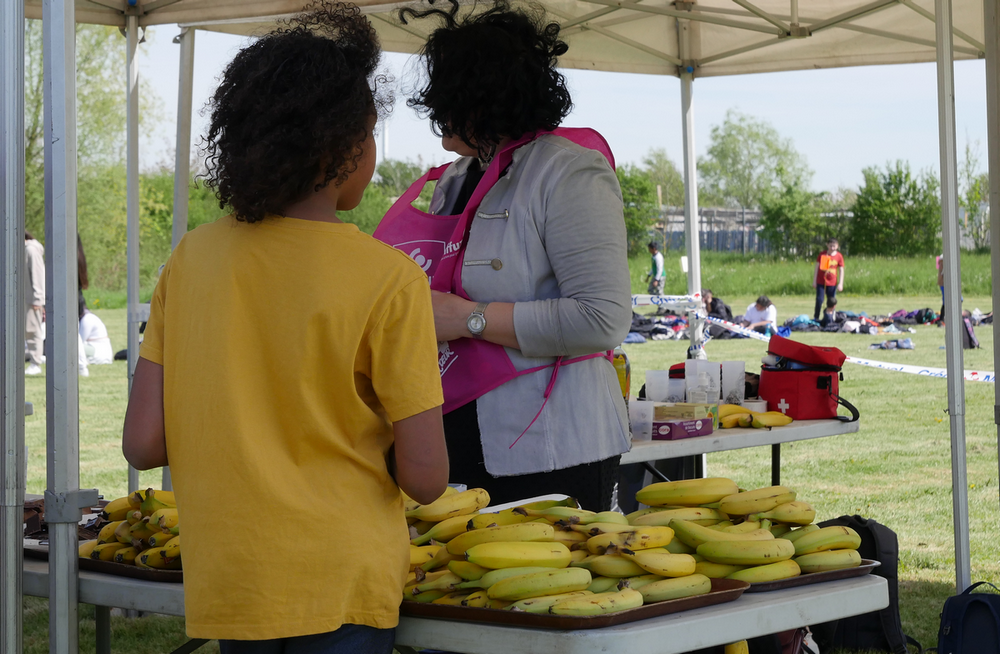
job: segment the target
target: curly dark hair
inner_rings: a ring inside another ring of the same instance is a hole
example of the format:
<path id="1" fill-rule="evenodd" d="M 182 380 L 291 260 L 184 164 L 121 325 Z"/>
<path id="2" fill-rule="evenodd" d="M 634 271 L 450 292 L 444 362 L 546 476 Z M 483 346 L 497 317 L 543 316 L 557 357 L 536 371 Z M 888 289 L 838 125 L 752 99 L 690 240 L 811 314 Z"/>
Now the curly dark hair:
<path id="1" fill-rule="evenodd" d="M 474 144 L 484 158 L 505 137 L 516 138 L 526 133 L 558 126 L 571 110 L 572 100 L 563 75 L 555 69 L 557 58 L 568 50 L 567 44 L 558 38 L 560 29 L 556 22 L 546 23 L 544 10 L 534 4 L 512 9 L 509 0 L 494 0 L 486 11 L 459 17 L 459 0 L 446 0 L 451 6 L 447 9 L 434 8 L 420 12 L 410 8 L 400 9 L 399 18 L 404 24 L 413 18 L 439 17 L 445 24 L 432 32 L 421 52 L 427 75 L 421 87 L 406 103 L 431 120 L 436 134 L 454 134 L 470 145 Z"/>
<path id="2" fill-rule="evenodd" d="M 240 51 L 222 74 L 221 83 L 209 103 L 212 123 L 201 145 L 209 168 L 205 182 L 215 190 L 221 208 L 230 207 L 236 219 L 250 223 L 261 221 L 267 213 L 281 213 L 285 207 L 332 182 L 340 186 L 356 168 L 374 118 L 386 115 L 393 102 L 386 75 L 375 75 L 382 53 L 374 28 L 356 6 L 330 0 L 317 0 L 276 29 Z"/>

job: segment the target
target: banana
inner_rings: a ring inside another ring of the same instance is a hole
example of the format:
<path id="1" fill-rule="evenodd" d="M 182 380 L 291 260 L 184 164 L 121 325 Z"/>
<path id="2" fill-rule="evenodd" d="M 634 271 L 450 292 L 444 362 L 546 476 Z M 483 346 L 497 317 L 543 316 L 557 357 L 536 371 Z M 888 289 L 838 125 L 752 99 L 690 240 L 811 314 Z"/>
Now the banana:
<path id="1" fill-rule="evenodd" d="M 763 525 L 758 521 L 744 521 L 744 522 L 724 528 L 721 530 L 727 533 L 745 533 L 755 531 L 761 529 Z M 713 528 L 718 526 L 716 524 Z"/>
<path id="2" fill-rule="evenodd" d="M 448 542 L 468 530 L 469 514 L 463 514 L 463 515 L 451 517 L 441 521 L 435 524 L 429 529 L 419 536 L 411 540 L 411 544 L 417 545 L 421 545 L 432 540 L 443 542 Z"/>
<path id="3" fill-rule="evenodd" d="M 139 553 L 138 547 L 124 547 L 114 552 L 112 560 L 119 563 L 128 564 L 134 564 L 135 560 Z"/>
<path id="4" fill-rule="evenodd" d="M 422 505 L 409 497 L 401 488 L 400 492 L 404 502 L 404 511 L 411 511 Z M 457 493 L 457 489 L 451 486 L 446 486 L 445 490 L 438 499 Z"/>
<path id="5" fill-rule="evenodd" d="M 507 600 L 493 599 L 487 599 L 486 601 L 485 608 L 496 609 L 508 609 L 513 602 Z"/>
<path id="6" fill-rule="evenodd" d="M 735 482 L 727 478 L 702 478 L 654 483 L 647 486 L 636 493 L 636 501 L 651 507 L 656 506 L 675 505 L 693 507 L 718 501 L 723 498 L 738 492 L 738 487 Z"/>
<path id="7" fill-rule="evenodd" d="M 744 639 L 735 643 L 726 644 L 722 654 L 749 654 L 748 641 Z"/>
<path id="8" fill-rule="evenodd" d="M 554 507 L 566 507 L 577 508 L 579 505 L 575 498 L 568 497 L 561 500 L 542 500 L 518 506 L 514 509 L 537 510 L 542 510 Z"/>
<path id="9" fill-rule="evenodd" d="M 518 542 L 541 541 L 552 542 L 555 538 L 555 530 L 549 523 L 524 523 L 493 527 L 488 527 L 465 532 L 451 539 L 447 544 L 447 551 L 454 555 L 464 554 L 473 546 L 490 542 Z"/>
<path id="10" fill-rule="evenodd" d="M 416 546 L 411 544 L 410 549 L 410 569 L 415 568 L 432 559 L 437 552 L 441 547 L 436 545 Z"/>
<path id="11" fill-rule="evenodd" d="M 128 521 L 122 520 L 110 522 L 108 524 L 101 528 L 97 538 L 98 544 L 103 544 L 111 542 L 118 542 L 115 533 L 119 526 L 121 526 L 124 522 L 126 525 Z"/>
<path id="12" fill-rule="evenodd" d="M 415 576 L 412 581 L 408 581 L 403 590 L 404 595 L 414 596 L 413 590 L 418 585 L 431 582 L 436 580 L 450 573 L 448 570 L 440 570 L 429 573 L 425 573 L 418 568 L 411 573 Z"/>
<path id="13" fill-rule="evenodd" d="M 795 500 L 795 491 L 782 486 L 772 486 L 734 494 L 721 499 L 720 510 L 729 515 L 744 516 L 769 511 L 781 504 Z"/>
<path id="14" fill-rule="evenodd" d="M 139 509 L 144 498 L 144 493 L 141 491 L 136 491 L 130 493 L 127 497 L 128 503 L 130 507 L 134 510 L 139 510 Z"/>
<path id="15" fill-rule="evenodd" d="M 179 518 L 177 508 L 165 508 L 157 511 L 150 515 L 149 525 L 153 528 L 157 528 L 162 531 L 166 531 L 179 523 Z"/>
<path id="16" fill-rule="evenodd" d="M 848 568 L 861 566 L 861 557 L 855 549 L 838 549 L 818 552 L 795 557 L 794 561 L 798 564 L 804 574 Z"/>
<path id="17" fill-rule="evenodd" d="M 424 521 L 441 522 L 453 517 L 469 515 L 487 506 L 490 500 L 489 495 L 484 489 L 476 488 L 457 493 L 444 495 L 430 504 L 424 505 L 410 511 L 405 512 L 405 517 L 414 517 Z"/>
<path id="18" fill-rule="evenodd" d="M 632 524 L 636 526 L 670 526 L 671 521 L 677 519 L 697 523 L 704 526 L 715 524 L 728 519 L 728 515 L 716 509 L 700 507 L 687 507 L 668 510 L 647 514 L 634 519 Z"/>
<path id="19" fill-rule="evenodd" d="M 701 574 L 692 574 L 688 576 L 657 581 L 644 585 L 638 589 L 645 603 L 650 603 L 705 594 L 711 591 L 712 583 L 711 579 Z"/>
<path id="20" fill-rule="evenodd" d="M 677 538 L 675 533 L 675 537 L 671 542 L 664 546 L 665 550 L 671 553 L 678 554 L 696 554 L 696 549 L 686 544 Z"/>
<path id="21" fill-rule="evenodd" d="M 486 589 L 504 579 L 514 576 L 548 570 L 552 569 L 548 567 L 533 566 L 505 568 L 490 570 L 477 579 L 465 581 L 455 586 L 459 589 Z"/>
<path id="22" fill-rule="evenodd" d="M 571 549 L 571 560 L 570 565 L 581 562 L 587 559 L 591 556 L 590 552 L 585 549 Z"/>
<path id="23" fill-rule="evenodd" d="M 673 520 L 670 525 L 674 530 L 676 538 L 693 548 L 697 548 L 705 542 L 725 541 L 768 540 L 773 540 L 773 536 L 769 530 L 763 529 L 741 533 L 732 533 L 714 530 L 689 521 L 679 520 Z"/>
<path id="24" fill-rule="evenodd" d="M 503 580 L 489 587 L 488 594 L 491 599 L 497 599 L 515 601 L 548 595 L 553 595 L 584 590 L 592 583 L 592 576 L 588 570 L 580 568 L 564 568 L 515 576 Z"/>
<path id="25" fill-rule="evenodd" d="M 768 428 L 787 425 L 794 421 L 792 418 L 778 411 L 770 411 L 768 412 L 752 414 L 752 421 L 751 425 L 755 428 Z"/>
<path id="26" fill-rule="evenodd" d="M 673 554 L 665 552 L 634 551 L 629 549 L 621 549 L 620 554 L 625 558 L 632 560 L 648 573 L 671 578 L 690 575 L 695 572 L 696 562 L 692 556 L 687 554 Z"/>
<path id="27" fill-rule="evenodd" d="M 637 590 L 650 583 L 665 579 L 662 576 L 654 574 L 647 574 L 634 577 L 624 578 L 619 580 L 618 588 L 620 590 L 627 587 Z"/>
<path id="28" fill-rule="evenodd" d="M 793 559 L 788 559 L 772 563 L 749 567 L 731 574 L 726 578 L 751 583 L 757 583 L 770 582 L 798 576 L 802 573 L 799 566 Z"/>
<path id="29" fill-rule="evenodd" d="M 136 557 L 135 562 L 137 566 L 159 569 L 169 569 L 173 570 L 181 568 L 181 562 L 180 558 L 170 558 L 164 557 L 164 548 L 152 548 L 143 551 Z"/>
<path id="30" fill-rule="evenodd" d="M 720 420 L 725 417 L 733 415 L 737 415 L 745 413 L 754 413 L 742 405 L 734 404 L 719 404 L 719 416 Z"/>
<path id="31" fill-rule="evenodd" d="M 621 578 L 614 577 L 592 576 L 592 583 L 585 589 L 592 593 L 597 594 L 617 590 L 619 585 L 622 580 Z"/>
<path id="32" fill-rule="evenodd" d="M 564 599 L 594 594 L 587 590 L 583 590 L 532 598 L 518 601 L 507 607 L 508 610 L 523 611 L 530 613 L 548 613 L 550 607 L 554 604 Z"/>
<path id="33" fill-rule="evenodd" d="M 570 530 L 558 529 L 554 531 L 553 542 L 559 542 L 565 545 L 572 551 L 581 550 L 586 552 L 586 544 L 589 538 L 587 534 Z"/>
<path id="34" fill-rule="evenodd" d="M 411 593 L 415 596 L 430 590 L 444 590 L 451 592 L 458 589 L 457 585 L 463 583 L 464 580 L 460 577 L 449 571 L 445 571 L 443 574 L 429 581 L 427 580 L 416 585 L 412 588 Z"/>
<path id="35" fill-rule="evenodd" d="M 430 603 L 437 604 L 441 604 L 455 606 L 461 606 L 463 600 L 471 593 L 465 592 L 453 592 L 434 600 Z"/>
<path id="36" fill-rule="evenodd" d="M 149 537 L 148 541 L 149 547 L 163 547 L 171 540 L 178 537 L 168 532 L 162 532 Z"/>
<path id="37" fill-rule="evenodd" d="M 148 521 L 144 517 L 144 520 L 137 523 L 129 528 L 129 534 L 131 538 L 130 544 L 134 544 L 134 541 L 142 541 L 143 544 L 148 544 L 148 539 L 152 536 L 159 532 L 159 530 L 153 530 L 149 525 Z"/>
<path id="38" fill-rule="evenodd" d="M 128 496 L 116 499 L 108 503 L 103 509 L 101 513 L 101 517 L 111 522 L 116 522 L 125 519 L 128 513 L 133 510 Z"/>
<path id="39" fill-rule="evenodd" d="M 635 529 L 634 525 L 628 524 L 597 522 L 586 524 L 574 524 L 568 526 L 570 530 L 591 537 L 603 534 L 607 534 L 631 531 Z"/>
<path id="40" fill-rule="evenodd" d="M 722 531 L 729 527 L 733 527 L 734 523 L 730 520 L 724 520 L 724 521 L 717 523 L 713 525 L 709 525 L 709 528 L 716 530 Z"/>
<path id="41" fill-rule="evenodd" d="M 596 576 L 619 578 L 643 575 L 646 571 L 636 563 L 619 555 L 594 555 L 572 566 L 586 569 Z"/>
<path id="42" fill-rule="evenodd" d="M 715 563 L 706 560 L 697 562 L 695 569 L 696 574 L 702 574 L 710 578 L 724 578 L 738 571 L 745 569 L 747 566 Z"/>
<path id="43" fill-rule="evenodd" d="M 451 593 L 447 590 L 435 589 L 414 595 L 410 595 L 409 597 L 404 596 L 404 600 L 409 599 L 416 602 L 423 603 L 430 603 Z"/>
<path id="44" fill-rule="evenodd" d="M 535 566 L 558 568 L 567 567 L 571 559 L 570 551 L 563 543 L 547 542 L 488 542 L 475 545 L 466 551 L 466 560 L 490 569 Z"/>
<path id="45" fill-rule="evenodd" d="M 780 537 L 784 538 L 794 543 L 799 538 L 808 533 L 820 530 L 819 524 L 810 524 L 787 532 Z"/>
<path id="46" fill-rule="evenodd" d="M 486 568 L 463 560 L 453 560 L 447 563 L 447 569 L 467 581 L 477 580 L 490 571 Z"/>
<path id="47" fill-rule="evenodd" d="M 720 418 L 719 422 L 722 429 L 727 429 L 741 427 L 741 421 L 749 419 L 752 421 L 752 415 L 748 412 L 745 411 L 741 413 L 734 413 Z"/>
<path id="48" fill-rule="evenodd" d="M 181 545 L 180 536 L 178 535 L 169 540 L 163 547 L 163 554 L 165 558 L 178 558 L 181 554 Z"/>
<path id="49" fill-rule="evenodd" d="M 861 543 L 861 539 L 857 532 L 846 526 L 837 525 L 825 527 L 802 536 L 793 543 L 795 556 L 836 549 L 857 549 Z"/>
<path id="50" fill-rule="evenodd" d="M 540 510 L 534 509 L 515 508 L 513 512 L 536 517 L 541 517 L 553 523 L 560 522 L 564 522 L 568 524 L 587 524 L 598 521 L 597 517 L 597 513 L 591 511 L 562 506 L 558 506 Z"/>
<path id="51" fill-rule="evenodd" d="M 639 607 L 643 604 L 643 597 L 640 592 L 627 588 L 620 591 L 564 599 L 552 605 L 549 610 L 549 614 L 569 616 L 587 616 L 611 613 Z"/>
<path id="52" fill-rule="evenodd" d="M 643 550 L 662 547 L 669 544 L 673 540 L 674 530 L 669 527 L 632 527 L 630 531 L 598 535 L 591 538 L 587 541 L 587 549 L 594 554 L 605 554 L 609 547 L 626 548 L 633 550 Z"/>
<path id="53" fill-rule="evenodd" d="M 670 505 L 672 506 L 658 507 L 651 507 L 635 511 L 626 515 L 629 524 L 633 524 L 633 520 L 644 515 L 655 513 L 665 510 L 684 508 L 676 505 Z"/>
<path id="54" fill-rule="evenodd" d="M 99 544 L 97 539 L 90 539 L 92 540 L 80 541 L 78 548 L 78 556 L 81 558 L 90 558 L 91 554 L 96 546 Z"/>
<path id="55" fill-rule="evenodd" d="M 140 510 L 136 509 L 128 512 L 125 519 L 128 521 L 129 525 L 133 525 L 138 522 L 142 520 L 143 516 Z"/>
<path id="56" fill-rule="evenodd" d="M 489 599 L 488 596 L 487 591 L 484 589 L 473 592 L 464 598 L 461 603 L 464 606 L 474 608 L 484 608 Z"/>
<path id="57" fill-rule="evenodd" d="M 464 557 L 450 553 L 445 547 L 440 547 L 433 558 L 421 564 L 419 567 L 426 572 L 446 567 L 451 561 L 464 560 Z"/>
<path id="58" fill-rule="evenodd" d="M 116 541 L 117 542 L 100 544 L 96 545 L 92 550 L 89 558 L 96 560 L 107 561 L 112 561 L 114 556 L 115 552 L 126 547 L 126 545 Z"/>
<path id="59" fill-rule="evenodd" d="M 777 524 L 770 527 L 769 531 L 776 537 L 782 537 L 787 534 L 792 530 L 792 527 L 788 525 Z"/>
<path id="60" fill-rule="evenodd" d="M 757 520 L 765 519 L 786 524 L 801 525 L 806 525 L 810 524 L 814 521 L 816 513 L 811 505 L 803 501 L 792 501 L 781 504 L 770 510 L 756 515 Z"/>
<path id="61" fill-rule="evenodd" d="M 706 542 L 698 547 L 697 552 L 708 560 L 717 563 L 740 565 L 761 565 L 791 558 L 795 553 L 795 545 L 784 539 L 775 539 L 773 537 L 769 540 L 739 540 Z"/>
<path id="62" fill-rule="evenodd" d="M 130 532 L 132 526 L 126 521 L 119 524 L 114 533 L 117 541 L 127 545 L 131 545 L 132 539 Z"/>
<path id="63" fill-rule="evenodd" d="M 501 526 L 529 522 L 537 519 L 532 516 L 515 513 L 512 509 L 493 513 L 477 514 L 468 521 L 467 530 L 481 529 L 486 527 Z"/>
<path id="64" fill-rule="evenodd" d="M 604 511 L 596 513 L 596 521 L 594 522 L 628 525 L 628 519 L 621 513 L 614 511 Z"/>
<path id="65" fill-rule="evenodd" d="M 168 508 L 176 508 L 177 503 L 172 492 L 149 488 L 146 490 L 145 497 L 140 506 L 139 509 L 144 517 L 149 516 L 161 509 Z"/>

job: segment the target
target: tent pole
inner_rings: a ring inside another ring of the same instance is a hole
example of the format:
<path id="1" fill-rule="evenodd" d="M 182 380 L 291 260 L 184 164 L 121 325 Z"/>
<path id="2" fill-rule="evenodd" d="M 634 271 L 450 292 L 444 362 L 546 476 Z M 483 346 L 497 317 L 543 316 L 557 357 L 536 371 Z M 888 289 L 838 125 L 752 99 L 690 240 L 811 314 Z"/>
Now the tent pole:
<path id="1" fill-rule="evenodd" d="M 138 141 L 139 136 L 138 113 L 138 63 L 137 59 L 138 37 L 138 15 L 133 13 L 126 17 L 126 65 L 127 87 L 126 103 L 127 107 L 126 124 L 126 236 L 127 289 L 127 355 L 129 392 L 138 356 L 139 338 L 138 328 L 140 320 L 138 316 L 139 292 L 139 204 L 138 171 L 139 162 Z M 128 486 L 130 493 L 138 489 L 138 472 L 130 466 L 128 472 Z"/>
<path id="2" fill-rule="evenodd" d="M 0 460 L 0 486 L 3 494 L 0 506 L 0 608 L 0 652 L 21 652 L 23 648 L 22 570 L 23 566 L 23 508 L 25 487 L 24 432 L 24 340 L 25 314 L 23 281 L 24 263 L 24 183 L 25 177 L 24 120 L 24 4 L 20 2 L 0 3 L 0 213 L 3 217 L 3 240 L 0 246 L 0 267 L 4 292 L 0 311 L 3 333 L 0 339 L 0 360 L 4 368 L 0 372 Z"/>
<path id="3" fill-rule="evenodd" d="M 693 89 L 694 69 L 687 59 L 690 48 L 691 28 L 690 21 L 678 21 L 677 24 L 680 54 L 686 63 L 680 68 L 684 173 L 684 211 L 685 215 L 686 251 L 688 259 L 688 269 L 687 288 L 688 295 L 700 294 L 701 283 L 700 266 L 700 247 L 697 169 L 694 136 L 694 122 Z M 703 343 L 704 322 L 696 318 L 696 312 L 688 312 L 688 331 L 690 344 L 688 358 L 705 358 Z"/>
<path id="4" fill-rule="evenodd" d="M 180 44 L 180 56 L 178 98 L 173 210 L 172 247 L 176 246 L 187 231 L 190 177 L 190 164 L 193 92 L 194 51 L 196 29 L 185 26 L 173 42 Z"/>
<path id="5" fill-rule="evenodd" d="M 1000 279 L 1000 127 L 995 120 L 987 120 L 987 154 L 989 185 L 991 262 L 992 280 Z M 986 61 L 987 116 L 1000 116 L 1000 0 L 984 0 L 984 29 Z M 1000 454 L 1000 385 L 995 384 L 995 397 L 994 420 L 998 427 L 998 454 Z M 998 369 L 997 353 L 1000 352 L 1000 333 L 994 328 L 993 332 L 994 350 L 994 370 Z M 994 283 L 992 291 L 994 309 L 1000 305 L 1000 286 Z"/>
<path id="6" fill-rule="evenodd" d="M 952 16 L 952 0 L 936 0 L 936 30 L 939 132 L 941 172 L 942 231 L 945 257 L 944 266 L 946 331 L 945 340 L 948 375 L 947 380 L 951 441 L 956 580 L 957 592 L 961 592 L 971 584 L 965 422 L 964 365 L 960 331 L 961 317 L 960 259 L 958 223 L 957 154 L 955 121 Z"/>

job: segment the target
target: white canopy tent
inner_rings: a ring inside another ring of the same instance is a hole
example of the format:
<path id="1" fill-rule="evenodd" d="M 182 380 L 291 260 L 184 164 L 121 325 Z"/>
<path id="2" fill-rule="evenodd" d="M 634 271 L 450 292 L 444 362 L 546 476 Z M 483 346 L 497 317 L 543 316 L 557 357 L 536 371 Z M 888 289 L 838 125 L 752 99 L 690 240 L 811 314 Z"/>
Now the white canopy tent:
<path id="1" fill-rule="evenodd" d="M 250 35 L 301 9 L 306 0 L 75 0 L 29 0 L 0 3 L 0 172 L 0 203 L 4 210 L 3 243 L 0 254 L 5 290 L 0 388 L 3 404 L 0 443 L 3 490 L 0 541 L 0 650 L 20 652 L 20 515 L 24 489 L 23 432 L 23 323 L 20 278 L 23 261 L 23 18 L 44 18 L 46 126 L 46 217 L 49 345 L 47 381 L 48 513 L 54 520 L 50 560 L 50 641 L 54 653 L 76 651 L 76 551 L 73 518 L 94 496 L 79 490 L 76 358 L 75 95 L 73 29 L 74 21 L 119 26 L 126 33 L 128 102 L 128 264 L 129 366 L 134 367 L 138 341 L 138 112 L 136 51 L 141 27 L 174 23 L 182 26 L 174 229 L 175 245 L 185 229 L 195 28 Z M 1000 253 L 1000 156 L 1000 0 L 808 0 L 799 14 L 799 0 L 538 0 L 562 27 L 571 50 L 559 62 L 566 67 L 677 76 L 682 84 L 685 203 L 690 293 L 700 289 L 692 80 L 698 77 L 862 65 L 937 61 L 941 160 L 942 224 L 946 257 L 946 312 L 954 316 L 960 311 L 953 59 L 986 58 L 991 212 L 993 252 Z M 957 587 L 962 590 L 970 584 L 962 352 L 959 333 L 949 325 L 946 334 L 951 427 Z M 424 4 L 357 2 L 374 21 L 387 51 L 416 52 L 434 21 L 402 26 L 392 15 L 400 6 Z M 1000 276 L 1000 258 L 993 258 L 993 273 Z M 994 306 L 1000 305 L 1000 290 L 994 289 Z M 995 351 L 1000 353 L 1000 339 L 994 334 Z"/>

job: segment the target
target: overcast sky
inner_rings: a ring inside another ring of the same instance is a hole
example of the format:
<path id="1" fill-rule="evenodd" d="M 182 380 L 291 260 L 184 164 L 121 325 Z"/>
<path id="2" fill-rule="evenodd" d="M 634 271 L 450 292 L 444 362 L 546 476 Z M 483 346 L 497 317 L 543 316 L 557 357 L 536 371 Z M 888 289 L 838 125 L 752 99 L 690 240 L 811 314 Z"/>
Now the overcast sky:
<path id="1" fill-rule="evenodd" d="M 908 161 L 914 170 L 939 169 L 936 76 L 934 63 L 899 66 L 876 66 L 696 79 L 694 84 L 695 146 L 701 156 L 708 146 L 711 127 L 721 124 L 729 108 L 769 122 L 803 154 L 814 173 L 812 186 L 815 191 L 860 186 L 863 168 L 898 160 Z M 680 168 L 682 146 L 679 81 L 674 77 L 564 70 L 576 106 L 564 125 L 594 127 L 607 138 L 619 163 L 639 163 L 651 148 L 663 148 Z M 161 26 L 147 30 L 147 42 L 140 64 L 142 74 L 162 100 L 165 118 L 157 133 L 146 138 L 142 156 L 145 167 L 172 160 L 176 112 L 179 47 L 171 42 L 179 29 L 175 26 Z M 960 159 L 966 144 L 979 142 L 981 169 L 986 169 L 985 62 L 956 62 L 955 81 L 958 147 Z M 395 159 L 423 160 L 427 164 L 441 164 L 451 159 L 430 131 L 428 123 L 417 118 L 399 93 L 395 110 L 387 123 L 388 157 Z M 206 122 L 200 111 L 216 86 L 218 75 L 243 42 L 244 38 L 201 31 L 196 35 L 193 140 L 203 133 Z M 385 63 L 400 85 L 405 85 L 408 56 L 387 53 Z"/>

